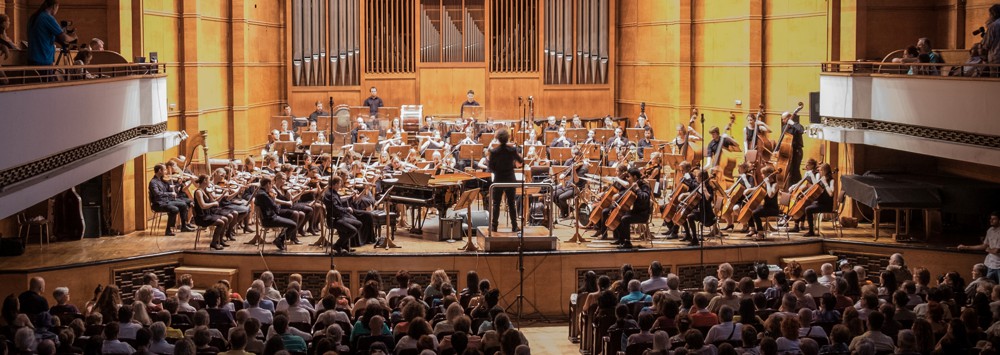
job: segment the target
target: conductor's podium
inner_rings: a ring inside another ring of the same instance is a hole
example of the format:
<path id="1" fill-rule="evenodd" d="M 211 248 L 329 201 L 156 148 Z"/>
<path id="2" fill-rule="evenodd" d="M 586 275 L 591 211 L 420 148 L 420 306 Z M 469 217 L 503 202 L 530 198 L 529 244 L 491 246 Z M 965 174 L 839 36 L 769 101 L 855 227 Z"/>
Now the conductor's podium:
<path id="1" fill-rule="evenodd" d="M 517 252 L 520 241 L 517 233 L 502 229 L 496 232 L 493 232 L 491 237 L 487 226 L 481 226 L 477 228 L 479 236 L 483 238 L 485 251 L 508 252 Z M 549 230 L 542 226 L 524 226 L 524 251 L 555 251 L 558 239 L 550 234 Z"/>

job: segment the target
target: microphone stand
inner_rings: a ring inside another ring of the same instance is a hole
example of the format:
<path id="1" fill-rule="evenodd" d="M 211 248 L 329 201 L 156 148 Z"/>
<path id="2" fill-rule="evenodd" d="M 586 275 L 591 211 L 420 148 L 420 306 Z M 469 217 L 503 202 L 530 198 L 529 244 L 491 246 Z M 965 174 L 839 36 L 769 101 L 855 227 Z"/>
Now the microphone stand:
<path id="1" fill-rule="evenodd" d="M 704 222 L 707 217 L 707 209 L 703 208 L 701 210 L 702 217 L 698 225 L 698 229 L 695 233 L 699 239 L 700 265 L 701 269 L 704 269 L 704 239 L 703 234 Z M 700 115 L 701 131 L 702 137 L 705 137 L 705 117 L 703 113 Z M 707 182 L 707 180 L 702 182 L 701 191 L 702 195 L 706 191 L 704 186 Z M 702 152 L 705 152 L 705 139 L 701 138 Z M 712 196 L 708 196 L 707 199 L 712 199 Z M 711 203 L 713 201 L 708 200 L 707 203 Z M 702 169 L 704 169 L 704 164 L 702 164 Z M 703 174 L 706 171 L 702 170 Z"/>

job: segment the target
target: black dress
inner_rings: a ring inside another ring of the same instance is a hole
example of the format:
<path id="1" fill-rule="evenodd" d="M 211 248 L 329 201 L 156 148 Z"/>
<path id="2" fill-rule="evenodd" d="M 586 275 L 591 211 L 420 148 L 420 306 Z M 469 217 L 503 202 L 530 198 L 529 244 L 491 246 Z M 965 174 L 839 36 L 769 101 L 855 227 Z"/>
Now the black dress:
<path id="1" fill-rule="evenodd" d="M 219 221 L 223 216 L 219 214 L 219 207 L 212 207 L 207 209 L 203 209 L 200 203 L 195 202 L 194 205 L 194 223 L 200 227 L 207 227 L 212 225 Z M 211 200 L 211 197 L 203 190 L 199 190 L 195 192 L 196 198 L 199 192 L 206 195 L 207 199 Z"/>

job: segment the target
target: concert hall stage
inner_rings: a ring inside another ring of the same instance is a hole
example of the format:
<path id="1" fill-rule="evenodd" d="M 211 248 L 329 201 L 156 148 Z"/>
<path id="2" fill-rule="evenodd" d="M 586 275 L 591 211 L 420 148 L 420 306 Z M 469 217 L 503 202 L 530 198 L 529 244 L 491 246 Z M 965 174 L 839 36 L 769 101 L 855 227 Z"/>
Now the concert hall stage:
<path id="1" fill-rule="evenodd" d="M 199 267 L 231 270 L 231 281 L 237 290 L 245 290 L 259 273 L 266 270 L 274 271 L 282 286 L 289 273 L 302 273 L 306 288 L 318 292 L 331 262 L 344 274 L 346 283 L 353 289 L 360 287 L 358 281 L 369 270 L 379 270 L 385 288 L 394 287 L 393 274 L 400 269 L 407 269 L 419 283 L 424 281 L 434 269 L 445 269 L 459 289 L 465 287 L 465 274 L 472 269 L 501 289 L 502 304 L 515 299 L 518 291 L 518 252 L 467 252 L 458 250 L 465 242 L 426 241 L 398 232 L 395 243 L 402 247 L 387 250 L 361 246 L 354 255 L 330 257 L 322 248 L 310 246 L 318 237 L 304 237 L 301 245 L 288 245 L 288 252 L 279 252 L 269 243 L 260 254 L 256 246 L 244 244 L 253 234 L 242 235 L 223 251 L 208 250 L 209 236 L 202 235 L 201 245 L 194 249 L 194 233 L 181 233 L 173 237 L 135 233 L 130 235 L 57 242 L 41 247 L 33 237 L 24 256 L 0 258 L 0 290 L 3 294 L 24 291 L 31 276 L 43 276 L 50 287 L 68 286 L 75 295 L 74 302 L 84 303 L 95 285 L 114 282 L 127 291 L 132 290 L 135 276 L 150 270 L 159 274 L 164 285 L 173 285 L 176 267 Z M 572 237 L 575 229 L 558 224 L 553 234 L 559 239 L 556 251 L 524 252 L 525 283 L 524 296 L 544 315 L 558 317 L 567 315 L 569 295 L 578 288 L 583 274 L 590 269 L 616 278 L 623 262 L 635 265 L 640 277 L 647 277 L 646 268 L 652 260 L 658 260 L 671 272 L 680 274 L 684 288 L 700 287 L 703 276 L 712 274 L 719 263 L 728 262 L 734 265 L 738 275 L 745 275 L 755 263 L 781 264 L 783 258 L 832 256 L 866 266 L 871 271 L 883 270 L 890 254 L 901 251 L 911 265 L 932 265 L 933 275 L 955 270 L 965 274 L 973 264 L 983 261 L 982 253 L 955 251 L 959 238 L 944 237 L 933 240 L 950 243 L 899 243 L 884 237 L 874 243 L 870 226 L 845 230 L 841 237 L 826 224 L 823 238 L 807 238 L 797 234 L 774 233 L 767 241 L 756 242 L 732 232 L 721 244 L 717 239 L 706 242 L 704 247 L 690 247 L 679 241 L 634 242 L 636 249 L 626 250 L 565 242 Z M 436 230 L 437 218 L 429 218 L 424 228 Z M 476 237 L 481 249 L 484 244 L 483 237 Z M 580 229 L 588 239 L 593 232 Z M 976 242 L 975 236 L 965 243 Z"/>

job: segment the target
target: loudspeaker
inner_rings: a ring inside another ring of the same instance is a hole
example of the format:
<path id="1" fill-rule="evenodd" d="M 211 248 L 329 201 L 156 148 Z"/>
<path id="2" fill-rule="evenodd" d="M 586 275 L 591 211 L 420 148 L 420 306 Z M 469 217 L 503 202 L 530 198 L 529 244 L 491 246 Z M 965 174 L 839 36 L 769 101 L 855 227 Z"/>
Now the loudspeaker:
<path id="1" fill-rule="evenodd" d="M 89 206 L 85 205 L 83 208 L 84 224 L 84 237 L 91 238 L 99 238 L 102 234 L 102 221 L 101 206 Z"/>
<path id="2" fill-rule="evenodd" d="M 86 181 L 78 186 L 77 190 L 81 198 L 81 202 L 83 206 L 101 206 L 103 199 L 102 197 L 103 193 L 103 176 L 100 175 Z"/>
<path id="3" fill-rule="evenodd" d="M 820 100 L 820 92 L 809 92 L 809 122 L 815 124 L 821 123 L 821 119 L 819 110 Z"/>

